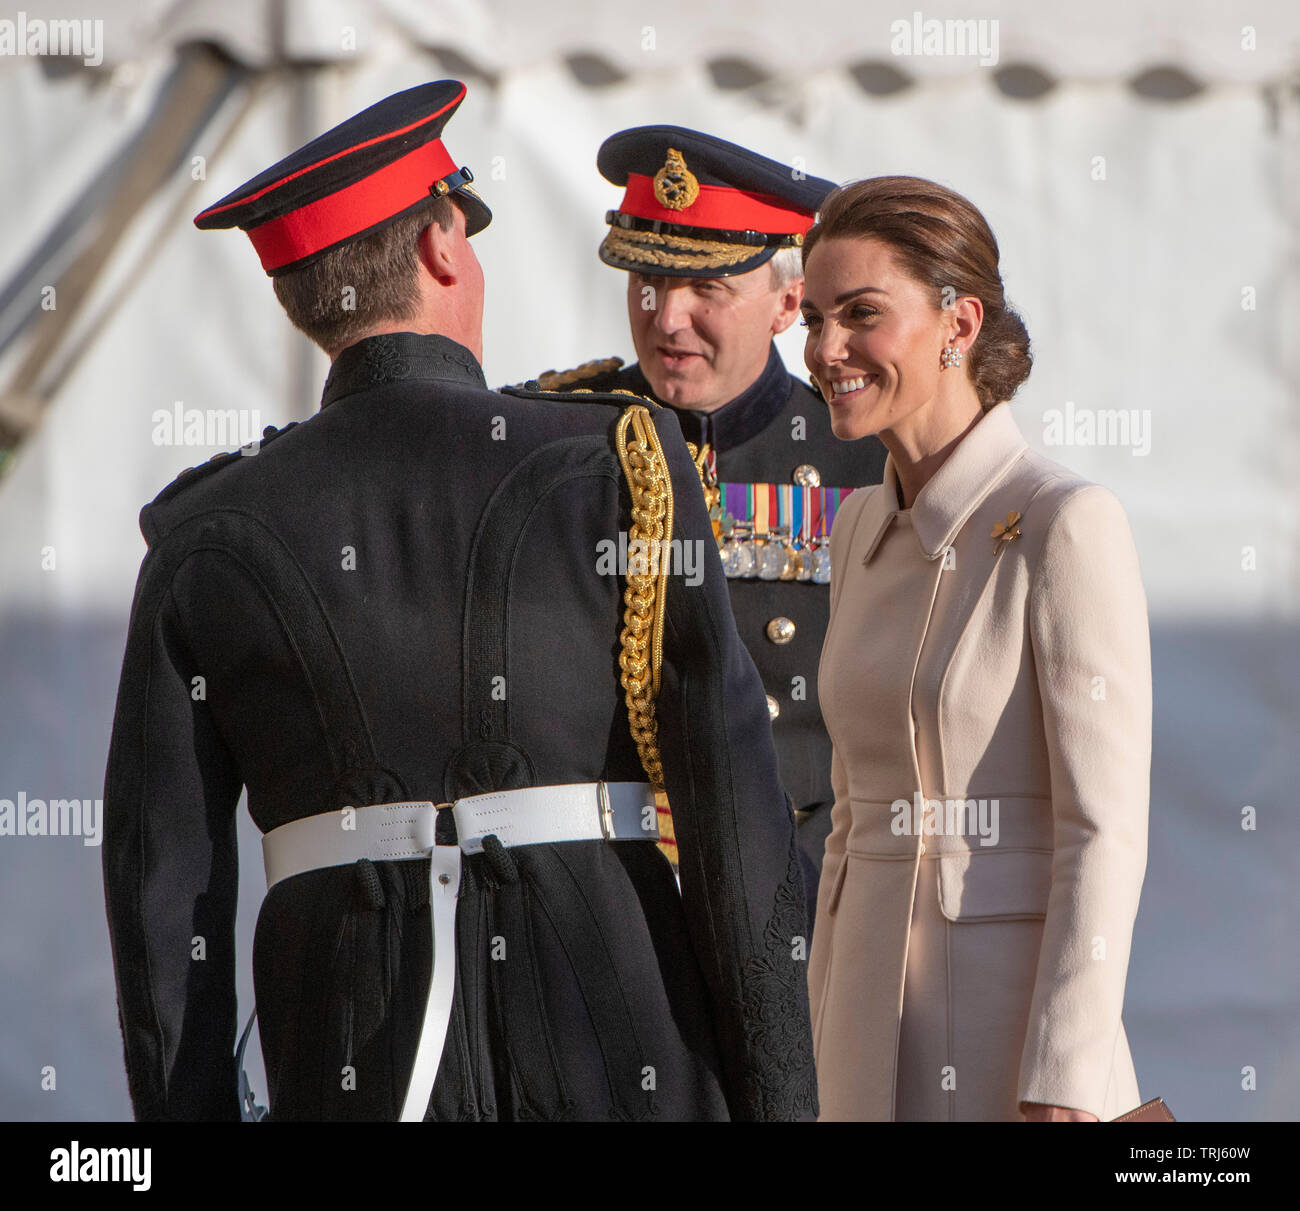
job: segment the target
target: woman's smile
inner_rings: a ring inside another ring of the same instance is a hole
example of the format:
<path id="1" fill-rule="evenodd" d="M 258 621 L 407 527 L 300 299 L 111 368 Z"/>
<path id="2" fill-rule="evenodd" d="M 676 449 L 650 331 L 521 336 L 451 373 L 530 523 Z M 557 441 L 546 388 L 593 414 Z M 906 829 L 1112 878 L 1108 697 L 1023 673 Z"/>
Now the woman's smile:
<path id="1" fill-rule="evenodd" d="M 871 374 L 864 374 L 859 376 L 839 378 L 829 380 L 832 395 L 826 400 L 830 404 L 835 405 L 848 402 L 859 397 L 868 389 L 876 385 L 879 375 Z"/>

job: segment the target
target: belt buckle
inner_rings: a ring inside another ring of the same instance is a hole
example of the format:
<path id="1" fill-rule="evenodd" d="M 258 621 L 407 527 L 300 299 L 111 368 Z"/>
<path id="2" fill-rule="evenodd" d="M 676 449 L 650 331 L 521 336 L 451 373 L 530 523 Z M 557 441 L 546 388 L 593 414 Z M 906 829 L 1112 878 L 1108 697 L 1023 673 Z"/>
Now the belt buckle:
<path id="1" fill-rule="evenodd" d="M 598 808 L 603 840 L 608 841 L 615 839 L 615 829 L 611 803 L 606 782 L 602 780 L 597 782 L 598 802 Z"/>

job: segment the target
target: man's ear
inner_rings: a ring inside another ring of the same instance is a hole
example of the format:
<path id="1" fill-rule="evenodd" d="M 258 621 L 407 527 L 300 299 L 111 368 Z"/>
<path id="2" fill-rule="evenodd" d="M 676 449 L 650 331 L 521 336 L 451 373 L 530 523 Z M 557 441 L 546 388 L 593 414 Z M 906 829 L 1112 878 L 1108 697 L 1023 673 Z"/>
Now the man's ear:
<path id="1" fill-rule="evenodd" d="M 789 328 L 800 315 L 800 308 L 804 293 L 804 279 L 799 277 L 786 284 L 777 293 L 777 311 L 773 319 L 772 328 L 773 335 L 780 334 Z"/>
<path id="2" fill-rule="evenodd" d="M 417 245 L 420 262 L 424 269 L 442 286 L 453 286 L 459 277 L 455 227 L 447 231 L 434 221 L 420 233 Z"/>

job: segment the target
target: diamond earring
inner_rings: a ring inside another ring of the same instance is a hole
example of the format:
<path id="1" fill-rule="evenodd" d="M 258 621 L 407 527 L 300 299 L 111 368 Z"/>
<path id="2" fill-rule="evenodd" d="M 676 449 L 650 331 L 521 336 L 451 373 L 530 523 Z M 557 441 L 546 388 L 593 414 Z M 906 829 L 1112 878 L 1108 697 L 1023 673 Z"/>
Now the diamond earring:
<path id="1" fill-rule="evenodd" d="M 962 362 L 963 354 L 954 344 L 948 344 L 941 352 L 941 369 L 960 366 Z"/>

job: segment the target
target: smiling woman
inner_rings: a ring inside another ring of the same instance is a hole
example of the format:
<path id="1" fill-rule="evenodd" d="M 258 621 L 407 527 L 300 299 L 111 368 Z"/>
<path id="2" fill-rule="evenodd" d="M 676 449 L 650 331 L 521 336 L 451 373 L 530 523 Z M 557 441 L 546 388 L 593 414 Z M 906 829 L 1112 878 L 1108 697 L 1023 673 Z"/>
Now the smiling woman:
<path id="1" fill-rule="evenodd" d="M 859 489 L 837 513 L 831 538 L 832 596 L 817 691 L 833 747 L 833 805 L 808 972 L 822 1119 L 1096 1121 L 1129 1111 L 1140 1099 L 1121 1017 L 1130 941 L 1145 866 L 1152 702 L 1146 601 L 1124 509 L 1110 492 L 1029 449 L 1006 402 L 1030 372 L 1029 338 L 1004 296 L 994 235 L 969 201 L 930 181 L 893 177 L 857 182 L 831 194 L 804 243 L 806 362 L 829 406 L 834 434 L 845 441 L 877 433 L 889 451 L 882 484 Z M 890 806 L 943 800 L 989 805 L 988 830 L 907 823 Z"/>

